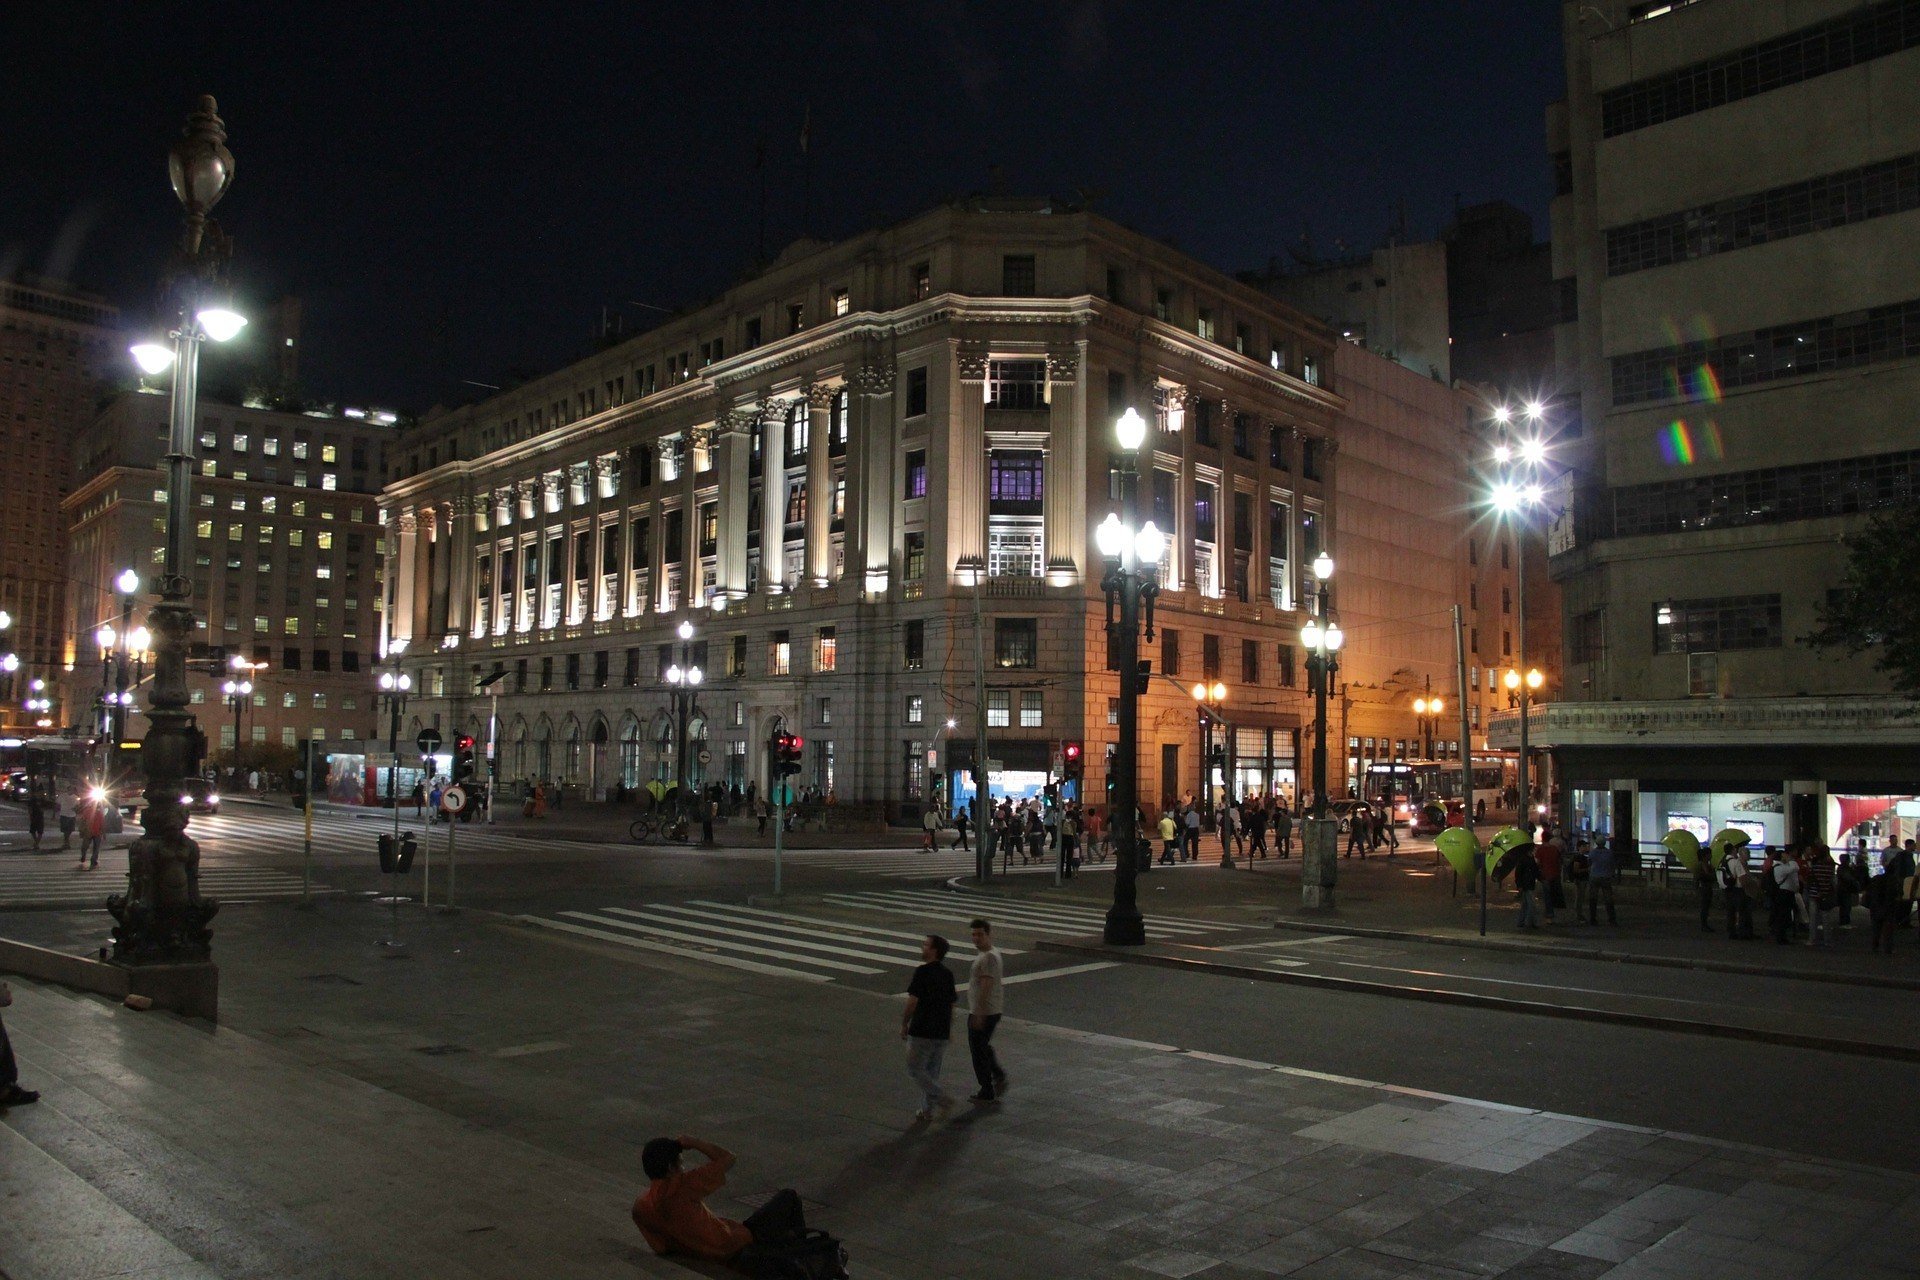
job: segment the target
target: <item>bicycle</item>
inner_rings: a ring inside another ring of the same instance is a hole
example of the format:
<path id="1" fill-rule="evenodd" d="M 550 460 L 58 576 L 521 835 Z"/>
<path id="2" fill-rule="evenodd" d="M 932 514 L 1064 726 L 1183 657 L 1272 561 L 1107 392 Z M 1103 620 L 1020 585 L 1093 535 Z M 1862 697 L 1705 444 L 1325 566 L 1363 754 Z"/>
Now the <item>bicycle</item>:
<path id="1" fill-rule="evenodd" d="M 684 818 L 665 821 L 651 814 L 643 814 L 629 825 L 629 837 L 637 843 L 646 843 L 656 840 L 686 842 L 689 835 L 689 824 Z"/>

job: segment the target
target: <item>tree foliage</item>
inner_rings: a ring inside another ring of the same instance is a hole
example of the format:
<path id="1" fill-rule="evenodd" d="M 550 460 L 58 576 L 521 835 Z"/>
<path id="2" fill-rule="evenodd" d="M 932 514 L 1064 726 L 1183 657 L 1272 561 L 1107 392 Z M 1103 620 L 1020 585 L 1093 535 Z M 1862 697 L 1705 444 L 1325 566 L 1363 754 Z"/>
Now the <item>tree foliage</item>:
<path id="1" fill-rule="evenodd" d="M 1889 676 L 1896 691 L 1920 699 L 1920 539 L 1909 518 L 1895 512 L 1876 516 L 1862 531 L 1843 540 L 1849 554 L 1843 579 L 1819 610 L 1820 627 L 1804 639 L 1815 648 L 1841 648 L 1853 654 L 1872 651 L 1876 669 Z"/>

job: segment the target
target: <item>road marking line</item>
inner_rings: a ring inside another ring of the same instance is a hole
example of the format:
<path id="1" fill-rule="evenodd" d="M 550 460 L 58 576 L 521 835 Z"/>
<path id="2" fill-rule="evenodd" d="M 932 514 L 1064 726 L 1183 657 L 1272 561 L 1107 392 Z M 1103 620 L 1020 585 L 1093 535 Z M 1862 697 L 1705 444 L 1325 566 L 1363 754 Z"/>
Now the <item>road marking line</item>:
<path id="1" fill-rule="evenodd" d="M 724 955 L 717 955 L 561 921 L 523 915 L 516 918 L 522 922 L 539 927 L 593 938 L 636 949 L 647 950 L 692 960 L 774 976 L 823 983 L 832 982 L 828 976 L 789 969 Z"/>
<path id="2" fill-rule="evenodd" d="M 491 1052 L 491 1056 L 498 1058 L 514 1058 L 564 1050 L 572 1047 L 568 1042 L 554 1041 L 543 1041 L 497 1049 Z"/>
<path id="3" fill-rule="evenodd" d="M 864 974 L 878 974 L 884 970 L 817 957 L 805 956 L 699 934 L 681 932 L 642 920 L 638 921 L 613 920 L 585 911 L 566 911 L 558 914 L 569 918 L 586 920 L 599 925 L 650 933 L 680 941 L 738 951 L 787 961 Z"/>
<path id="4" fill-rule="evenodd" d="M 1582 994 L 1590 994 L 1691 1005 L 1710 1005 L 1710 1002 L 1681 998 L 1577 987 L 1558 983 L 1544 983 L 1483 977 L 1470 975 L 1418 970 L 1395 966 L 1377 965 L 1351 961 L 1336 961 L 1339 965 L 1439 979 L 1512 986 Z"/>
<path id="5" fill-rule="evenodd" d="M 1077 929 L 1097 929 L 1104 925 L 1105 914 L 1091 909 L 1049 906 L 1045 904 L 1011 903 L 1004 899 L 971 897 L 940 890 L 895 890 L 882 893 L 862 893 L 859 897 L 914 904 L 921 911 L 930 907 L 955 908 L 954 915 L 977 915 L 1014 923 L 1042 924 L 1053 927 L 1071 926 Z M 1146 928 L 1166 934 L 1197 935 L 1232 926 L 1198 926 L 1150 921 Z"/>
<path id="6" fill-rule="evenodd" d="M 1010 976 L 1003 979 L 1003 985 L 1009 985 L 1120 967 L 1118 962 L 1096 962 Z"/>

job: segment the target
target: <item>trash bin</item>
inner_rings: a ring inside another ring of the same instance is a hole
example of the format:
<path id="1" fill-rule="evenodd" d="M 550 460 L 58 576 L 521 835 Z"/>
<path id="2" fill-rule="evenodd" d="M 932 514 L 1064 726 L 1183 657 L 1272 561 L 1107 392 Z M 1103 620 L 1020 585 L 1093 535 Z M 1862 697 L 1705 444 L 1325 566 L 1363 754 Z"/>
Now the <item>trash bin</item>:
<path id="1" fill-rule="evenodd" d="M 382 833 L 377 838 L 379 865 L 381 874 L 393 874 L 396 870 L 396 858 L 393 838 L 390 834 Z"/>
<path id="2" fill-rule="evenodd" d="M 418 850 L 416 837 L 410 832 L 403 835 L 401 845 L 396 860 L 398 873 L 402 875 L 408 874 Z"/>

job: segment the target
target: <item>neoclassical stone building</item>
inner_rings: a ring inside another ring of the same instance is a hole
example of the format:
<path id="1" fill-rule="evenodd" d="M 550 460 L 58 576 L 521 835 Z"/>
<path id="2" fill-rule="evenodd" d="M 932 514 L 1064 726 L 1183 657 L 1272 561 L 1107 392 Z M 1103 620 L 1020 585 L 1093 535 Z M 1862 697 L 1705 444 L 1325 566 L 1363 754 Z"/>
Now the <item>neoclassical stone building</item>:
<path id="1" fill-rule="evenodd" d="M 1227 683 L 1239 788 L 1294 790 L 1300 728 L 1312 718 L 1296 642 L 1305 569 L 1331 530 L 1338 397 L 1328 384 L 1332 335 L 1285 305 L 1156 241 L 1088 212 L 1042 201 L 985 200 L 949 207 L 835 244 L 800 242 L 765 270 L 693 312 L 484 402 L 429 418 L 399 440 L 382 500 L 392 548 L 383 651 L 417 680 L 408 720 L 486 739 L 491 695 L 498 695 L 501 779 L 559 778 L 595 798 L 670 775 L 675 724 L 665 670 L 689 657 L 705 672 L 690 733 L 695 776 L 766 787 L 765 742 L 777 721 L 808 739 L 804 783 L 902 815 L 950 791 L 974 754 L 976 651 L 985 663 L 989 757 L 1016 791 L 1046 780 L 1064 739 L 1086 744 L 1086 794 L 1102 799 L 1118 677 L 1108 670 L 1095 526 L 1114 506 L 1112 422 L 1131 404 L 1150 419 L 1137 501 L 1171 536 L 1143 723 L 1142 795 L 1152 799 L 1201 786 L 1198 719 L 1188 686 L 1201 679 Z M 686 619 L 697 631 L 685 657 L 675 630 Z"/>

